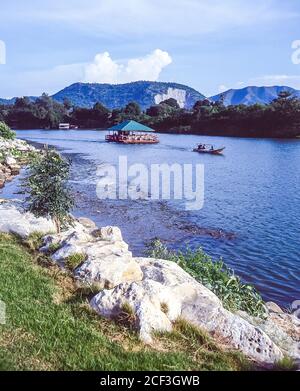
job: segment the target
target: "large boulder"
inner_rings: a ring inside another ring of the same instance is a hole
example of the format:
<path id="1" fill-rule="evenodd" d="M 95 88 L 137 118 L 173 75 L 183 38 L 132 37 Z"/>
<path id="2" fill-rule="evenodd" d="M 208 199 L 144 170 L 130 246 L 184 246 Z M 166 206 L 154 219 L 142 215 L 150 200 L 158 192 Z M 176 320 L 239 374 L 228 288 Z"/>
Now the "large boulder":
<path id="1" fill-rule="evenodd" d="M 282 352 L 265 332 L 251 324 L 245 319 L 226 310 L 219 299 L 210 291 L 194 279 L 176 264 L 168 261 L 144 258 L 136 258 L 143 272 L 143 281 L 121 284 L 112 290 L 103 290 L 92 299 L 91 306 L 101 315 L 113 318 L 121 313 L 125 304 L 131 306 L 136 318 L 136 325 L 139 331 L 141 340 L 151 344 L 153 331 L 170 331 L 175 320 L 180 317 L 201 328 L 233 348 L 237 349 L 258 362 L 272 363 L 283 358 Z"/>
<path id="2" fill-rule="evenodd" d="M 63 267 L 68 258 L 76 254 L 83 254 L 87 260 L 75 270 L 74 274 L 78 284 L 87 285 L 96 285 L 99 289 L 108 288 L 112 288 L 124 282 L 139 281 L 142 279 L 142 272 L 138 263 L 133 259 L 132 254 L 128 249 L 128 245 L 122 239 L 121 231 L 116 227 L 106 227 L 98 229 L 88 228 L 77 222 L 71 229 L 58 235 L 49 235 L 44 238 L 44 245 L 40 251 L 48 251 L 54 246 L 59 248 L 50 257 Z"/>
<path id="3" fill-rule="evenodd" d="M 28 237 L 31 233 L 38 232 L 45 234 L 55 231 L 55 226 L 52 221 L 45 218 L 36 218 L 32 213 L 28 212 L 24 212 L 21 206 L 18 207 L 12 204 L 8 203 L 0 203 L 0 232 L 3 232 L 16 234 L 24 238 Z"/>
<path id="4" fill-rule="evenodd" d="M 250 323 L 264 331 L 280 348 L 284 354 L 300 362 L 300 320 L 293 314 L 284 313 L 278 306 L 271 305 L 273 306 L 268 305 L 269 313 L 266 319 L 255 318 L 250 316 L 244 312 L 240 312 L 239 315 L 245 319 Z"/>
<path id="5" fill-rule="evenodd" d="M 75 272 L 75 277 L 79 283 L 86 285 L 96 285 L 100 289 L 111 289 L 125 282 L 139 281 L 142 280 L 143 274 L 139 265 L 132 257 L 130 253 L 126 253 L 126 251 L 112 251 L 110 249 L 111 254 L 107 254 L 89 255 L 87 261 L 82 264 Z"/>

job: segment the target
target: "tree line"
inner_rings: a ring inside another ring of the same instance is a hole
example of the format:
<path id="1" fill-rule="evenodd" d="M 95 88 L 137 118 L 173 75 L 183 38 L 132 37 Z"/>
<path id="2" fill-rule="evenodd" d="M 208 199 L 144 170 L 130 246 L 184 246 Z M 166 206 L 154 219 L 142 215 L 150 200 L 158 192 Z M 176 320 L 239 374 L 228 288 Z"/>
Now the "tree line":
<path id="1" fill-rule="evenodd" d="M 0 120 L 17 129 L 57 129 L 60 122 L 67 122 L 84 129 L 91 128 L 98 128 L 105 129 L 127 119 L 132 119 L 145 124 L 161 132 L 235 136 L 252 137 L 284 137 L 288 138 L 300 136 L 300 99 L 294 97 L 288 92 L 281 92 L 275 100 L 268 104 L 238 105 L 224 106 L 222 97 L 219 102 L 213 102 L 207 99 L 197 101 L 191 110 L 180 108 L 176 100 L 172 98 L 166 100 L 143 111 L 136 102 L 131 102 L 122 108 L 110 110 L 99 102 L 91 108 L 76 107 L 67 99 L 61 104 L 45 94 L 34 101 L 27 97 L 17 98 L 13 105 L 0 105 Z"/>

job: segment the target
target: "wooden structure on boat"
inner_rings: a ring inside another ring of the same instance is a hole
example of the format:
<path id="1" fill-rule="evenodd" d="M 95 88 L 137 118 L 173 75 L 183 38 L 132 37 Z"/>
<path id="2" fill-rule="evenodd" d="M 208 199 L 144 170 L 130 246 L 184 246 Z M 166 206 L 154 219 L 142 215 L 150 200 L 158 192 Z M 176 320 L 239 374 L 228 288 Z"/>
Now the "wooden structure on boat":
<path id="1" fill-rule="evenodd" d="M 144 125 L 132 120 L 128 120 L 112 127 L 108 129 L 108 134 L 105 138 L 107 142 L 114 142 L 124 144 L 156 144 L 160 142 L 157 136 L 153 134 L 154 130 Z"/>

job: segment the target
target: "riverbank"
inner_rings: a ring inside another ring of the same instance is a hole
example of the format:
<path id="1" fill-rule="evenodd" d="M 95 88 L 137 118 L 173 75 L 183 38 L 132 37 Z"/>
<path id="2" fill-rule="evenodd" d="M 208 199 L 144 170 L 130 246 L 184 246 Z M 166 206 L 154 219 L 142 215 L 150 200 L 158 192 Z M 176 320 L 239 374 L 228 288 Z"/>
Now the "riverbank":
<path id="1" fill-rule="evenodd" d="M 297 222 L 300 218 L 298 203 L 300 191 L 300 140 L 273 140 L 199 137 L 200 136 L 160 135 L 161 144 L 154 146 L 122 146 L 105 143 L 103 132 L 91 131 L 32 131 L 17 132 L 17 136 L 29 142 L 52 145 L 72 161 L 70 182 L 76 198 L 75 215 L 89 217 L 100 226 L 112 225 L 117 226 L 122 230 L 124 238 L 136 256 L 143 256 L 147 244 L 157 237 L 173 250 L 184 250 L 187 246 L 196 251 L 200 247 L 215 260 L 221 259 L 247 283 L 254 285 L 266 301 L 274 301 L 284 308 L 289 308 L 293 302 L 299 298 L 299 252 Z M 185 200 L 155 201 L 131 200 L 101 200 L 97 197 L 96 190 L 99 179 L 96 168 L 104 163 L 118 167 L 118 157 L 120 156 L 127 156 L 129 165 L 140 163 L 150 168 L 152 164 L 193 164 L 201 164 L 205 166 L 205 198 L 204 207 L 200 210 L 186 211 L 184 205 Z M 191 147 L 202 142 L 226 147 L 226 152 L 223 157 L 201 156 L 192 152 Z M 20 180 L 18 179 L 2 190 L 3 197 L 15 198 Z"/>
<path id="2" fill-rule="evenodd" d="M 125 312 L 115 321 L 111 321 L 97 315 L 88 304 L 89 294 L 77 287 L 72 277 L 46 257 L 41 255 L 32 249 L 32 241 L 23 241 L 11 235 L 0 234 L 0 250 L 1 266 L 0 270 L 1 296 L 5 296 L 9 317 L 6 325 L 0 325 L 1 334 L 0 343 L 0 370 L 13 371 L 17 370 L 76 371 L 128 371 L 133 370 L 140 371 L 217 370 L 227 371 L 248 370 L 253 365 L 238 353 L 225 352 L 213 342 L 211 338 L 182 321 L 178 321 L 174 326 L 173 332 L 161 334 L 156 337 L 157 346 L 145 346 L 138 338 L 135 332 L 129 327 L 131 319 Z"/>
<path id="3" fill-rule="evenodd" d="M 22 202 L 1 201 L 0 208 L 0 231 L 9 234 L 8 240 L 22 248 L 29 246 L 36 259 L 42 258 L 42 265 L 48 268 L 49 264 L 68 276 L 83 295 L 91 311 L 114 321 L 121 317 L 125 323 L 145 345 L 153 347 L 157 342 L 157 333 L 173 333 L 181 319 L 188 325 L 212 336 L 216 345 L 226 355 L 230 349 L 238 350 L 251 360 L 262 365 L 273 365 L 285 356 L 299 359 L 299 322 L 295 316 L 285 313 L 274 303 L 266 303 L 264 316 L 255 318 L 248 313 L 237 310 L 225 309 L 222 300 L 174 262 L 153 258 L 138 258 L 133 256 L 118 227 L 98 228 L 94 222 L 85 218 L 79 218 L 73 227 L 61 234 L 51 234 L 55 229 L 52 223 L 46 219 L 36 218 L 31 214 L 24 211 Z M 20 141 L 9 141 L 10 145 L 17 145 Z M 21 143 L 28 155 L 27 144 Z"/>
<path id="4" fill-rule="evenodd" d="M 31 249 L 26 258 L 32 257 L 29 267 L 45 275 L 55 268 L 65 278 L 60 287 L 63 293 L 53 295 L 50 301 L 41 298 L 37 300 L 53 305 L 76 302 L 85 303 L 92 312 L 93 324 L 96 322 L 95 313 L 100 314 L 99 323 L 103 322 L 103 317 L 113 320 L 112 328 L 116 327 L 114 322 L 120 318 L 124 327 L 133 330 L 134 335 L 146 345 L 140 345 L 141 352 L 155 349 L 160 340 L 157 333 L 167 339 L 175 333 L 179 319 L 183 320 L 189 329 L 210 334 L 219 351 L 226 356 L 232 357 L 228 350 L 233 349 L 241 352 L 250 359 L 260 365 L 270 365 L 282 360 L 284 356 L 298 357 L 297 347 L 299 342 L 299 325 L 292 315 L 285 314 L 276 306 L 269 305 L 266 319 L 253 318 L 245 313 L 233 313 L 225 309 L 219 299 L 210 291 L 185 272 L 173 262 L 150 258 L 134 258 L 123 240 L 120 230 L 115 227 L 98 228 L 93 222 L 87 219 L 79 219 L 74 226 L 61 234 L 46 234 L 55 230 L 51 221 L 41 218 L 37 219 L 29 213 L 24 213 L 21 203 L 4 202 L 0 203 L 0 231 L 16 236 L 2 236 L 1 254 L 8 263 L 4 270 L 12 274 L 9 280 L 2 278 L 7 290 L 3 298 L 7 305 L 17 305 L 13 302 L 17 296 L 9 294 L 10 280 L 14 277 L 18 282 L 23 276 L 10 269 L 7 253 L 12 245 L 15 251 L 25 251 L 24 246 Z M 29 296 L 23 293 L 21 302 L 28 304 Z M 195 349 L 202 349 L 203 340 L 198 340 Z M 81 340 L 80 336 L 76 342 L 81 350 Z M 173 354 L 180 354 L 173 345 Z M 30 324 L 36 322 L 28 315 Z M 28 284 L 35 285 L 29 276 Z M 24 287 L 20 280 L 16 287 Z M 63 331 L 63 324 L 58 327 Z M 181 362 L 181 369 L 186 368 Z M 18 322 L 17 314 L 14 321 Z M 60 297 L 67 293 L 67 297 Z M 7 248 L 6 242 L 10 243 Z"/>

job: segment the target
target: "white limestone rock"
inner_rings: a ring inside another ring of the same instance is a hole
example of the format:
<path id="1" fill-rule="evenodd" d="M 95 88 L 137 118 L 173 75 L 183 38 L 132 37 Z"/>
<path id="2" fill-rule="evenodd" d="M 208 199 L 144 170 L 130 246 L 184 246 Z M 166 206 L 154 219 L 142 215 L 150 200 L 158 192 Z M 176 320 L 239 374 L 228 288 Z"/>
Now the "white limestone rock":
<path id="1" fill-rule="evenodd" d="M 17 161 L 14 157 L 10 156 L 6 156 L 5 160 L 5 164 L 7 164 L 9 166 L 13 166 L 17 165 Z"/>
<path id="2" fill-rule="evenodd" d="M 166 93 L 158 94 L 154 97 L 155 104 L 158 104 L 170 98 L 176 99 L 180 107 L 180 108 L 184 108 L 186 104 L 186 91 L 182 89 L 174 88 L 170 88 L 172 87 L 168 88 Z"/>
<path id="3" fill-rule="evenodd" d="M 276 345 L 280 347 L 284 354 L 296 360 L 300 360 L 300 320 L 296 316 L 292 314 L 284 313 L 283 311 L 279 312 L 278 308 L 274 307 L 275 311 L 271 312 L 266 319 L 255 318 L 250 316 L 244 312 L 239 312 L 239 315 L 255 326 L 261 329 L 273 340 Z"/>
<path id="4" fill-rule="evenodd" d="M 47 252 L 54 244 L 60 248 L 50 257 L 63 267 L 67 258 L 75 254 L 84 254 L 87 260 L 75 270 L 74 275 L 79 285 L 97 285 L 99 289 L 108 288 L 112 288 L 124 282 L 139 281 L 142 279 L 142 272 L 139 265 L 132 257 L 132 253 L 128 250 L 128 246 L 122 239 L 121 231 L 116 227 L 109 227 L 101 228 L 96 230 L 88 228 L 77 222 L 74 227 L 58 235 L 48 235 L 44 240 L 44 245 L 40 250 Z"/>
<path id="5" fill-rule="evenodd" d="M 97 238 L 104 240 L 113 241 L 111 242 L 123 241 L 121 230 L 117 227 L 113 227 L 107 226 L 109 227 L 104 227 L 97 229 L 92 232 L 92 235 Z"/>
<path id="6" fill-rule="evenodd" d="M 46 234 L 50 232 L 55 232 L 55 226 L 52 221 L 45 218 L 36 218 L 32 213 L 28 212 L 24 212 L 21 207 L 16 207 L 15 205 L 8 203 L 0 203 L 0 232 L 3 232 L 16 234 L 24 238 L 35 232 L 38 232 Z"/>
<path id="7" fill-rule="evenodd" d="M 269 313 L 283 313 L 283 311 L 276 303 L 272 302 L 269 302 L 265 303 L 265 305 Z"/>
<path id="8" fill-rule="evenodd" d="M 91 306 L 100 314 L 107 317 L 115 317 L 122 311 L 122 307 L 126 303 L 132 307 L 136 316 L 137 324 L 141 339 L 147 343 L 152 343 L 152 331 L 170 331 L 175 320 L 180 317 L 205 330 L 214 336 L 219 338 L 233 348 L 238 349 L 251 358 L 258 362 L 273 363 L 283 357 L 282 352 L 270 338 L 260 329 L 255 327 L 241 317 L 226 310 L 218 298 L 210 291 L 194 279 L 176 264 L 168 261 L 143 258 L 135 258 L 141 267 L 144 276 L 142 281 L 122 284 L 111 290 L 104 290 L 94 297 L 91 302 Z"/>
<path id="9" fill-rule="evenodd" d="M 93 229 L 91 228 L 96 229 L 97 227 L 95 223 L 95 222 L 88 218 L 82 217 L 81 217 L 76 220 L 86 228 Z"/>
<path id="10" fill-rule="evenodd" d="M 9 153 L 13 150 L 17 150 L 21 152 L 29 152 L 34 151 L 37 149 L 36 148 L 28 144 L 26 141 L 18 139 L 10 140 L 5 139 L 1 137 L 0 138 L 0 151 L 3 151 Z"/>
<path id="11" fill-rule="evenodd" d="M 130 253 L 121 253 L 117 254 L 112 252 L 113 253 L 107 255 L 89 256 L 86 262 L 75 271 L 75 277 L 80 284 L 87 285 L 95 285 L 100 289 L 111 289 L 125 282 L 139 281 L 142 280 L 143 275 L 139 264 L 135 262 Z"/>

